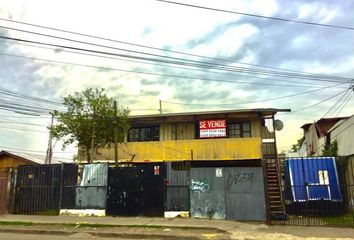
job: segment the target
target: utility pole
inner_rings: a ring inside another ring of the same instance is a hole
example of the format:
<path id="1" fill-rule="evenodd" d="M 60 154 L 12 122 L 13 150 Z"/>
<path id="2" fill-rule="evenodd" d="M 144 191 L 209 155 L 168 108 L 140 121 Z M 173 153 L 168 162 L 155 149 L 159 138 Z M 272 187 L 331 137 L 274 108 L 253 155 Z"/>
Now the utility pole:
<path id="1" fill-rule="evenodd" d="M 115 167 L 118 167 L 118 138 L 117 133 L 118 129 L 117 118 L 117 103 L 118 102 L 114 101 L 114 117 L 113 122 L 114 144 L 114 153 L 115 163 Z"/>
<path id="2" fill-rule="evenodd" d="M 162 102 L 163 101 L 159 100 L 159 110 L 161 116 L 162 114 Z"/>
<path id="3" fill-rule="evenodd" d="M 51 128 L 49 133 L 49 137 L 47 151 L 46 155 L 45 164 L 51 164 L 53 152 L 52 145 L 52 141 L 53 137 L 51 129 L 52 129 L 54 122 L 54 115 L 53 113 L 49 113 L 51 114 L 51 123 L 50 128 Z"/>
<path id="4" fill-rule="evenodd" d="M 96 132 L 95 125 L 96 125 L 95 120 L 96 115 L 96 111 L 94 108 L 93 112 L 92 121 L 92 131 L 91 146 L 91 156 L 90 161 L 92 164 L 93 160 L 93 156 L 95 151 L 94 152 L 95 137 L 95 133 L 96 135 L 95 130 Z"/>

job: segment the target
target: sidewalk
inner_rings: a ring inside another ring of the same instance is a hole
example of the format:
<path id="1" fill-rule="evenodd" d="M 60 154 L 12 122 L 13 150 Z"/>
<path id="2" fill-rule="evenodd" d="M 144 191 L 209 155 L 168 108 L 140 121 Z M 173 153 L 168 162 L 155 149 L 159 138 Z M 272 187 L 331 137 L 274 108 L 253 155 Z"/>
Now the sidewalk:
<path id="1" fill-rule="evenodd" d="M 18 229 L 15 227 L 21 225 L 22 230 L 44 229 L 56 231 L 66 231 L 65 225 L 72 225 L 71 231 L 82 225 L 86 226 L 87 231 L 94 231 L 101 233 L 109 234 L 122 233 L 123 230 L 130 234 L 161 234 L 166 236 L 179 238 L 181 233 L 193 232 L 193 234 L 184 236 L 194 236 L 194 239 L 224 239 L 225 235 L 232 239 L 319 239 L 354 239 L 354 229 L 342 228 L 312 227 L 288 226 L 269 226 L 259 223 L 246 223 L 233 221 L 186 218 L 177 218 L 173 219 L 140 217 L 85 217 L 63 216 L 14 215 L 0 215 L 0 230 L 9 229 Z M 43 225 L 42 228 L 38 227 L 42 224 L 50 225 L 51 227 Z M 24 227 L 24 223 L 28 223 L 28 227 Z M 80 231 L 86 231 L 82 227 Z M 55 225 L 62 227 L 55 228 Z"/>

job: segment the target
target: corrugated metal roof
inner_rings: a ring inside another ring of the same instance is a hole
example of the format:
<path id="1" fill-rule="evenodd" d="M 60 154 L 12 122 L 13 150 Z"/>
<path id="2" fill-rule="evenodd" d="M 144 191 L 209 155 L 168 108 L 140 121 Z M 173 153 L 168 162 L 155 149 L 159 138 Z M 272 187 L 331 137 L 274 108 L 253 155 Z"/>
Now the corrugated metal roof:
<path id="1" fill-rule="evenodd" d="M 135 115 L 129 116 L 130 119 L 145 118 L 152 118 L 157 117 L 155 118 L 163 117 L 184 116 L 208 115 L 217 114 L 239 113 L 250 113 L 254 112 L 261 113 L 272 113 L 274 114 L 278 112 L 291 112 L 291 109 L 285 109 L 265 108 L 261 108 L 257 109 L 249 109 L 229 110 L 208 111 L 191 112 L 175 113 L 151 114 L 152 115 Z"/>
<path id="2" fill-rule="evenodd" d="M 30 165 L 43 163 L 44 161 L 44 159 L 39 158 L 35 157 L 22 153 L 14 154 L 7 151 L 2 150 L 0 153 L 0 157 L 3 156 L 7 155 L 20 160 Z"/>

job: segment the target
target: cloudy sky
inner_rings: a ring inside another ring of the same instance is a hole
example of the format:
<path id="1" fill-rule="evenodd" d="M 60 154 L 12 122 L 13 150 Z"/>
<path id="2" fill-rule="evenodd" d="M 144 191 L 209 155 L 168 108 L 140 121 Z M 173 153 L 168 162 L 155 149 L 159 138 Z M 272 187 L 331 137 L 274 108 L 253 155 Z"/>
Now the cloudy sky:
<path id="1" fill-rule="evenodd" d="M 102 87 L 124 107 L 130 108 L 133 114 L 156 114 L 161 99 L 163 112 L 172 112 L 256 108 L 290 108 L 293 112 L 289 114 L 278 114 L 277 118 L 284 122 L 285 128 L 277 134 L 279 150 L 288 150 L 302 134 L 300 126 L 323 117 L 348 116 L 354 113 L 354 100 L 349 81 L 354 78 L 354 2 L 349 0 L 337 1 L 266 1 L 262 0 L 244 1 L 175 0 L 181 2 L 207 7 L 242 13 L 336 26 L 332 27 L 297 23 L 184 6 L 152 0 L 78 1 L 0 0 L 0 149 L 21 153 L 26 152 L 39 159 L 45 155 L 48 138 L 46 127 L 51 119 L 45 112 L 49 109 L 60 108 L 61 97 L 89 87 Z M 76 150 L 71 147 L 63 154 L 58 142 L 54 156 L 61 161 L 69 161 Z M 38 116 L 24 115 L 20 108 L 28 104 Z"/>

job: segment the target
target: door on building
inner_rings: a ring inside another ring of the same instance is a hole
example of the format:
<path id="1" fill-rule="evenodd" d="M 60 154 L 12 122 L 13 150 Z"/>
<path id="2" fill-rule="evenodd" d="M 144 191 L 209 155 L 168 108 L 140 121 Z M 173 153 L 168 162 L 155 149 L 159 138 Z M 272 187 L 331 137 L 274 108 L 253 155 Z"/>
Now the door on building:
<path id="1" fill-rule="evenodd" d="M 191 169 L 190 204 L 191 216 L 201 218 L 226 219 L 235 220 L 266 221 L 266 212 L 264 188 L 263 169 L 260 167 L 199 167 Z"/>
<path id="2" fill-rule="evenodd" d="M 163 216 L 164 212 L 164 199 L 166 171 L 166 166 L 161 163 L 147 163 L 145 164 L 139 164 L 127 167 L 109 168 L 108 175 L 107 203 L 106 212 L 109 215 L 134 216 L 144 215 L 145 216 Z"/>
<path id="3" fill-rule="evenodd" d="M 2 175 L 0 171 L 0 214 L 4 214 L 7 212 L 7 208 L 8 190 L 8 180 L 7 175 L 3 174 Z M 3 170 L 1 169 L 0 169 L 1 172 Z"/>

